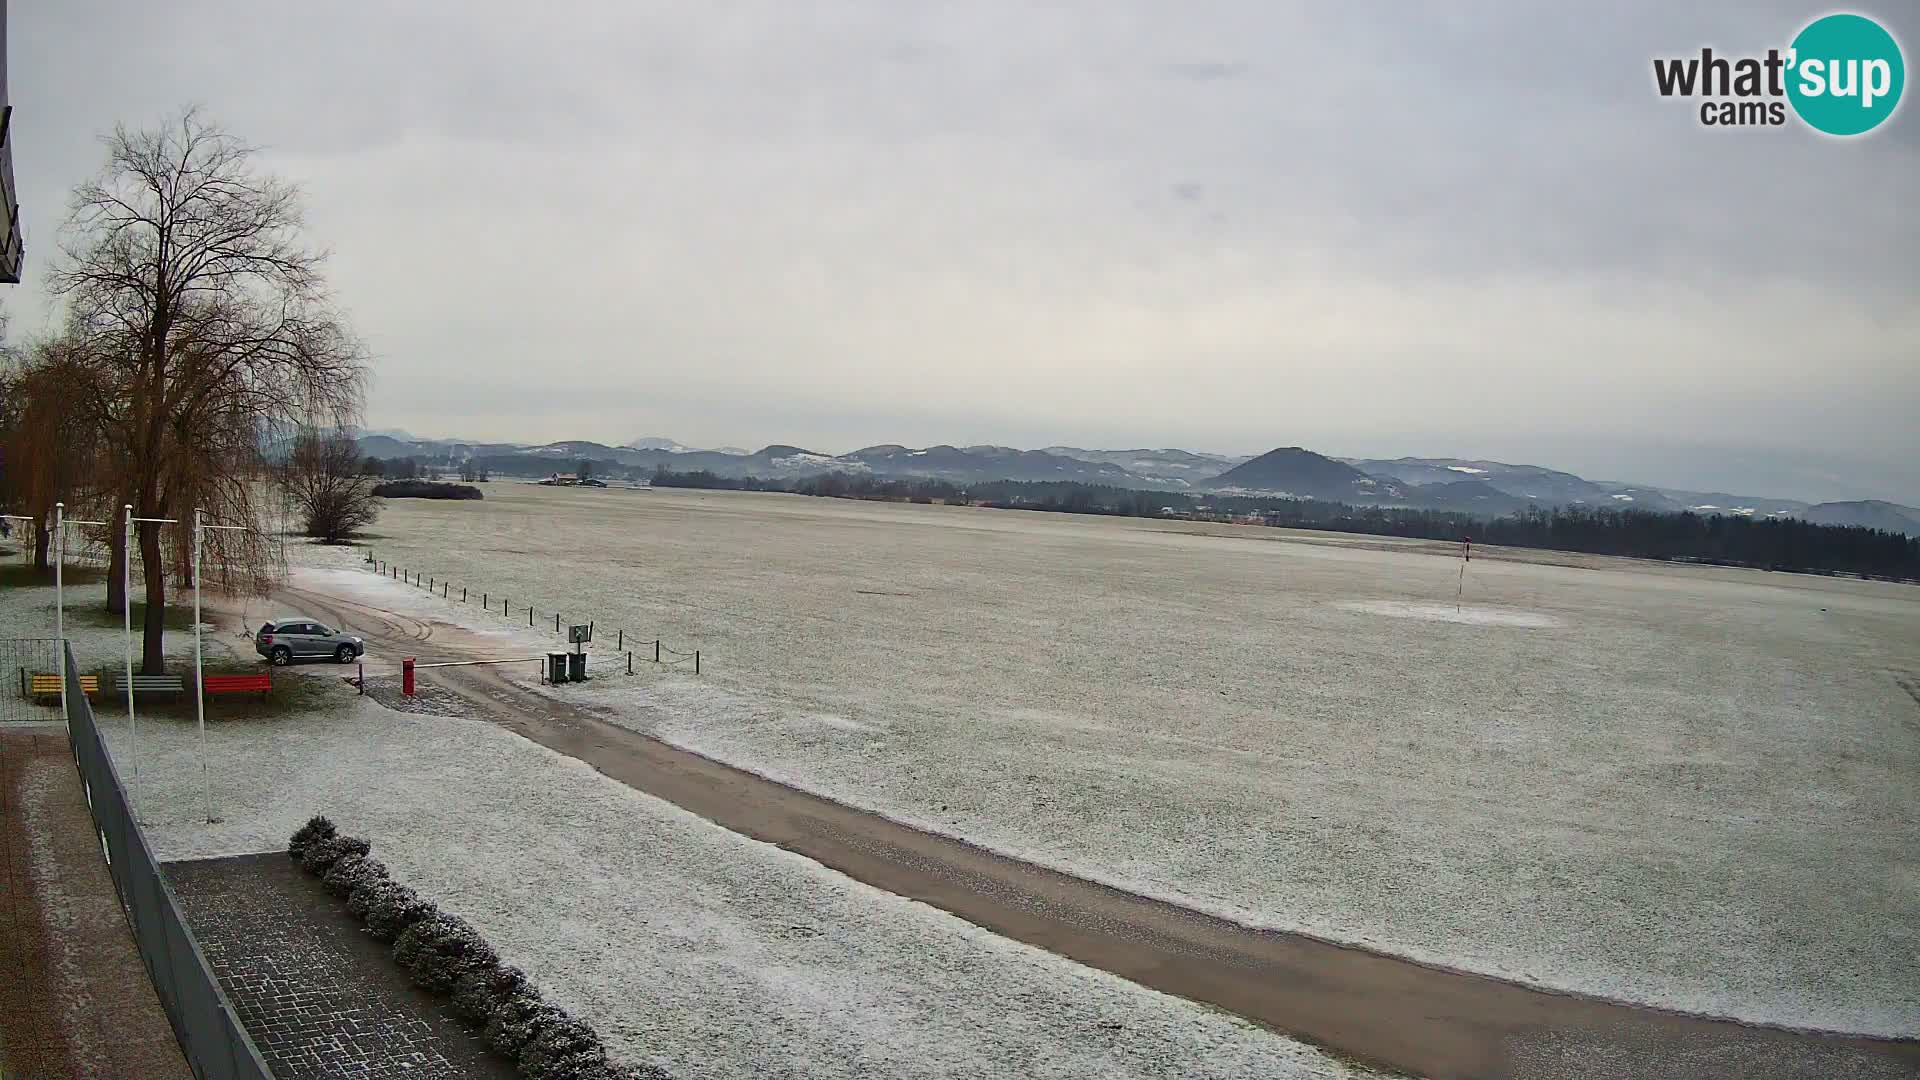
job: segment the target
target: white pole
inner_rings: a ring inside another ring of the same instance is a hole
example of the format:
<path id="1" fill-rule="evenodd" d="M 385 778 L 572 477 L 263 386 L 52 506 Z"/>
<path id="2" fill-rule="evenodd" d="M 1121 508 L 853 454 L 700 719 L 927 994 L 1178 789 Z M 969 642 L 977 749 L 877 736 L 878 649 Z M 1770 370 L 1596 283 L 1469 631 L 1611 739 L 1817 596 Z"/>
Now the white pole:
<path id="1" fill-rule="evenodd" d="M 131 567 L 135 538 L 132 504 L 126 504 L 123 509 L 124 516 L 123 569 L 123 647 L 126 684 L 126 701 L 129 726 L 129 742 L 132 770 L 134 813 L 138 817 L 138 781 L 137 732 L 133 686 L 133 658 L 130 611 L 131 607 Z"/>
<path id="2" fill-rule="evenodd" d="M 207 823 L 213 823 L 213 816 L 205 738 L 202 638 L 201 629 L 201 559 L 203 510 L 196 507 L 194 511 L 194 532 L 192 545 L 194 600 L 195 679 L 196 713 L 199 745 L 203 776 L 203 795 L 205 800 Z"/>
<path id="3" fill-rule="evenodd" d="M 65 549 L 64 502 L 57 502 L 55 506 L 55 558 L 56 580 L 56 648 L 58 652 L 57 664 L 60 675 L 60 693 L 63 722 L 70 720 L 67 687 L 66 647 L 64 629 L 63 568 Z"/>

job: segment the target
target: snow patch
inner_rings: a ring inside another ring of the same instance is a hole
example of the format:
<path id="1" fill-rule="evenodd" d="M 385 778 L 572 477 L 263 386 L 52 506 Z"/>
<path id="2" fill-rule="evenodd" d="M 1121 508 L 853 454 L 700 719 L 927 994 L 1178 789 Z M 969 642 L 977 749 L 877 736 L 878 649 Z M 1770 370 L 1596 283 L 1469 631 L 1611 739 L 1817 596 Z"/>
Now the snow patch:
<path id="1" fill-rule="evenodd" d="M 799 855 L 736 834 L 488 723 L 390 712 L 348 695 L 324 710 L 262 723 L 227 722 L 208 729 L 219 824 L 206 824 L 194 725 L 159 719 L 141 726 L 140 812 L 162 860 L 277 850 L 308 815 L 325 811 L 346 831 L 365 836 L 396 877 L 467 919 L 557 1002 L 594 1025 L 619 1060 L 654 1063 L 687 1080 L 964 1076 L 1006 1080 L 1034 1075 L 1032 1062 L 1046 1062 L 1049 1075 L 1111 1078 L 1273 1077 L 1279 1080 L 1355 1080 L 1366 1075 L 1300 1043 L 975 927 L 936 909 L 859 883 Z M 122 726 L 101 725 L 117 756 L 127 748 Z"/>
<path id="2" fill-rule="evenodd" d="M 1348 602 L 1335 605 L 1344 610 L 1391 617 L 1467 624 L 1532 628 L 1553 628 L 1563 626 L 1561 620 L 1545 614 L 1518 610 L 1446 604 L 1380 600 Z"/>
<path id="3" fill-rule="evenodd" d="M 1471 475 L 1486 474 L 1487 470 L 1475 467 L 1458 465 L 1446 466 L 1448 470 Z"/>

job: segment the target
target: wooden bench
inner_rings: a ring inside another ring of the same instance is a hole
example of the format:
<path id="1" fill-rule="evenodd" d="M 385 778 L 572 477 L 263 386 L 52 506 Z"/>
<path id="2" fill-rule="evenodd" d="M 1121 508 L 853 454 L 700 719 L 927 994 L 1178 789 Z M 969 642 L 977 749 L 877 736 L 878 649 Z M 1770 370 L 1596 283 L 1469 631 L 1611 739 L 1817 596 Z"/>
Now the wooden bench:
<path id="1" fill-rule="evenodd" d="M 177 694 L 184 693 L 184 678 L 180 675 L 134 675 L 131 680 L 134 694 L 161 693 Z M 128 677 L 124 674 L 117 674 L 113 679 L 114 693 L 124 695 L 128 688 Z"/>
<path id="2" fill-rule="evenodd" d="M 28 694 L 35 698 L 58 698 L 61 693 L 61 677 L 56 674 L 27 674 L 23 672 L 23 677 L 28 684 Z M 98 675 L 80 675 L 79 680 L 83 693 L 90 696 L 97 694 L 99 686 Z"/>
<path id="3" fill-rule="evenodd" d="M 213 695 L 258 692 L 264 697 L 270 693 L 272 686 L 271 676 L 263 673 L 240 675 L 208 675 L 203 677 L 203 689 L 205 693 Z"/>

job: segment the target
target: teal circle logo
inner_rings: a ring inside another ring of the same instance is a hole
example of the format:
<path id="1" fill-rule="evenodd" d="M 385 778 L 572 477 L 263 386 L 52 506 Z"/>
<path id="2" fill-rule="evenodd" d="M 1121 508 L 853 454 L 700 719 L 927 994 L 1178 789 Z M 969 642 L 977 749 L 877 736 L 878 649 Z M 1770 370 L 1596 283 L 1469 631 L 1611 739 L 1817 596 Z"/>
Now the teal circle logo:
<path id="1" fill-rule="evenodd" d="M 1789 52 L 1787 95 L 1796 113 L 1810 126 L 1832 136 L 1854 136 L 1871 130 L 1893 115 L 1904 89 L 1904 61 L 1899 47 L 1892 35 L 1874 20 L 1855 14 L 1832 14 L 1811 22 L 1794 38 Z"/>

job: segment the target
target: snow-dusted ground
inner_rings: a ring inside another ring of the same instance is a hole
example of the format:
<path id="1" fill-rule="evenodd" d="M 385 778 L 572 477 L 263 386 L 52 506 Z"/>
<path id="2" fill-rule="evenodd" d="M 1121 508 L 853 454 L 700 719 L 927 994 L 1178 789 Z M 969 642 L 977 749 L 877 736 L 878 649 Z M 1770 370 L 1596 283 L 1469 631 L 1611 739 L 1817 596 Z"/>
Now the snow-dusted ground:
<path id="1" fill-rule="evenodd" d="M 208 731 L 217 826 L 205 825 L 196 743 L 188 724 L 157 722 L 142 727 L 140 812 L 162 860 L 277 849 L 305 817 L 324 810 L 349 831 L 367 836 L 395 875 L 476 924 L 511 962 L 524 967 L 553 997 L 593 1023 L 623 1059 L 658 1062 L 681 1078 L 982 1077 L 1342 1078 L 1362 1075 L 1299 1043 L 987 932 L 936 910 L 859 884 L 797 855 L 732 833 L 487 723 L 389 712 L 342 689 L 328 710 L 266 722 L 223 722 Z M 116 757 L 127 749 L 124 728 L 104 723 Z"/>
<path id="2" fill-rule="evenodd" d="M 64 589 L 68 617 L 65 621 L 66 638 L 72 643 L 77 667 L 84 672 L 124 662 L 126 637 L 117 617 L 105 623 L 90 615 L 104 607 L 105 585 L 96 582 L 83 585 L 69 584 Z M 56 629 L 55 590 L 52 586 L 0 587 L 0 638 L 54 638 Z M 203 635 L 203 653 L 209 659 L 229 659 L 236 656 L 255 657 L 247 642 L 228 633 L 210 631 Z M 194 644 L 190 630 L 167 630 L 163 642 L 170 667 L 191 668 Z M 133 628 L 135 661 L 139 659 L 141 628 L 137 620 Z M 9 551 L 0 562 L 18 565 L 21 557 Z M 190 595 L 178 599 L 190 605 Z M 136 592 L 141 588 L 136 578 Z"/>
<path id="3" fill-rule="evenodd" d="M 582 490 L 490 485 L 486 502 L 392 501 L 379 524 L 378 556 L 583 621 L 704 651 L 704 677 L 655 673 L 560 689 L 638 729 L 791 783 L 1001 850 L 1241 919 L 1567 989 L 1756 1021 L 1894 1035 L 1920 1033 L 1920 801 L 1920 707 L 1895 681 L 1920 670 L 1920 590 L 1902 586 L 1566 556 L 1474 559 L 1454 617 L 1458 561 L 1374 538 L 1297 538 L 1267 530 L 706 492 Z"/>

